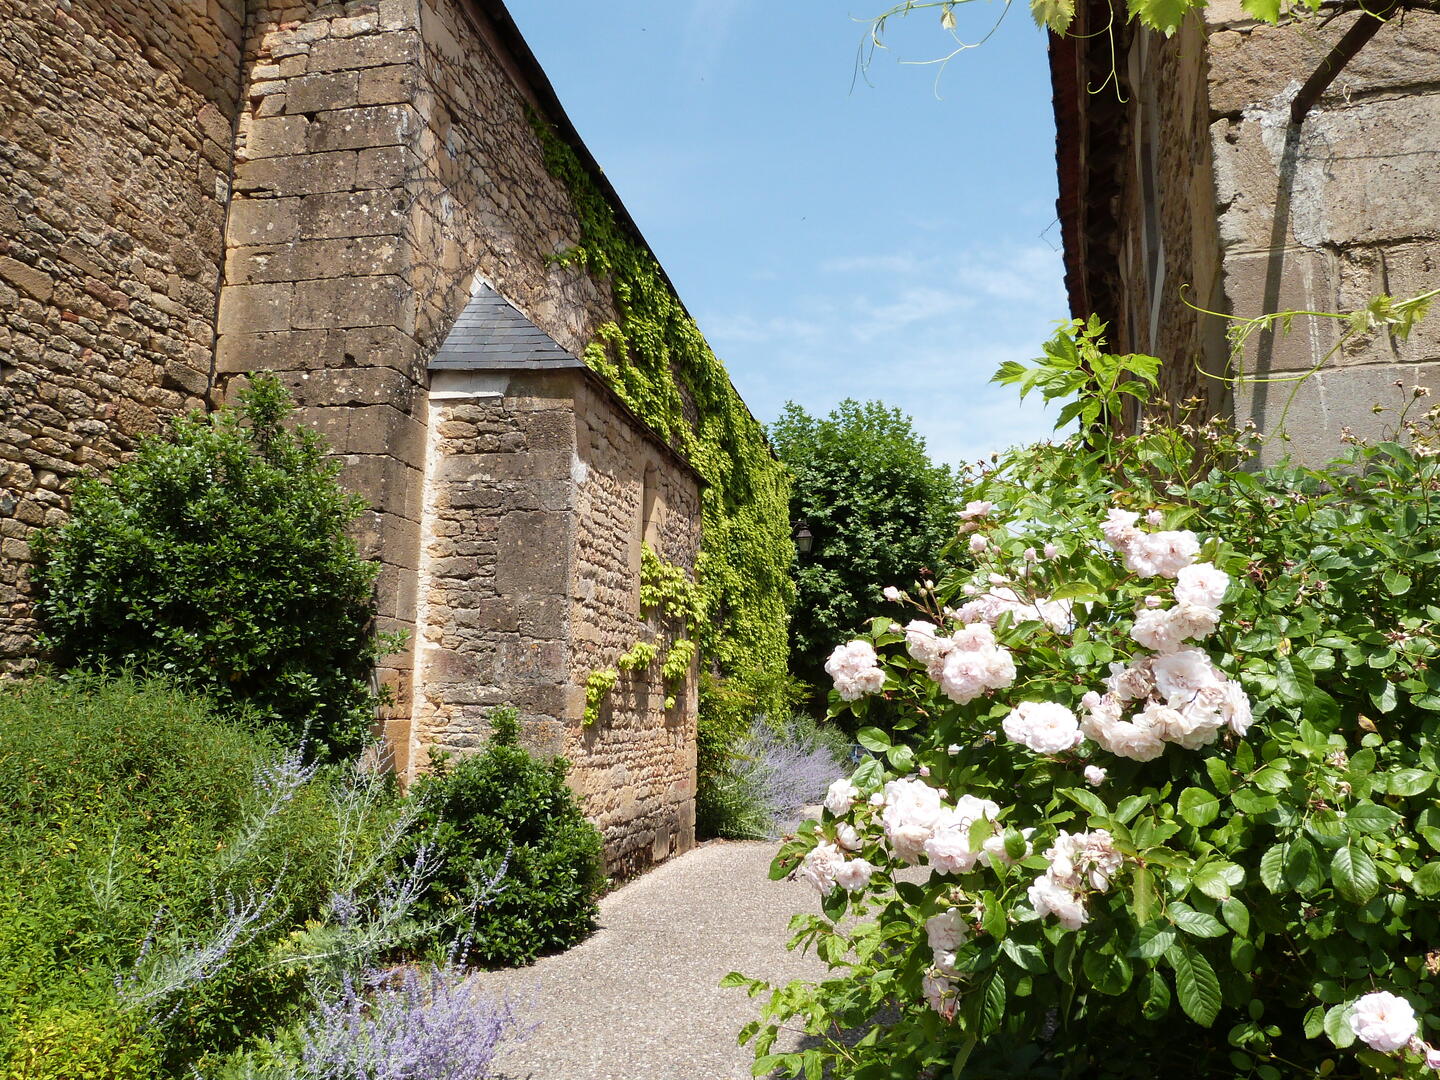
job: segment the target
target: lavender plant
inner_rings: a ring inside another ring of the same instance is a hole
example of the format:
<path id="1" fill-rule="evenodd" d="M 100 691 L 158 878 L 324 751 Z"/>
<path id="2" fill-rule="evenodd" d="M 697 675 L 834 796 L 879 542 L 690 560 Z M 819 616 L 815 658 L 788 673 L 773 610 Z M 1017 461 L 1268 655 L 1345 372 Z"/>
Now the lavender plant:
<path id="1" fill-rule="evenodd" d="M 525 1024 L 514 1001 L 483 996 L 460 963 L 453 959 L 444 964 L 393 971 L 370 970 L 359 980 L 346 978 L 337 997 L 318 1001 L 315 1011 L 303 1026 L 296 1080 L 477 1080 L 486 1075 L 497 1053 L 509 1043 L 523 1038 L 534 1026 Z"/>
<path id="2" fill-rule="evenodd" d="M 717 783 L 719 797 L 729 809 L 726 835 L 735 839 L 773 839 L 794 827 L 806 807 L 820 804 L 830 783 L 848 771 L 848 748 L 842 738 L 831 738 L 805 717 L 797 717 L 777 728 L 764 717 L 756 717 L 748 734 L 736 745 L 730 767 Z"/>

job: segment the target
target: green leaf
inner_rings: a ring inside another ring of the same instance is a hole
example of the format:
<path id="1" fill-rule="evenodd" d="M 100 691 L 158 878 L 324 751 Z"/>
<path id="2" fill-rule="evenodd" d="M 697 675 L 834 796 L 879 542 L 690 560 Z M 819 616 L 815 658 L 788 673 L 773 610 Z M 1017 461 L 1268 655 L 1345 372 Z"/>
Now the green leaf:
<path id="1" fill-rule="evenodd" d="M 1403 595 L 1408 592 L 1412 584 L 1411 577 L 1401 572 L 1393 569 L 1385 572 L 1382 577 L 1382 581 L 1389 592 L 1393 595 Z"/>
<path id="2" fill-rule="evenodd" d="M 1215 861 L 1206 863 L 1197 869 L 1192 878 L 1193 883 L 1206 895 L 1218 900 L 1227 900 L 1231 895 L 1232 888 L 1242 883 L 1244 879 L 1244 870 L 1236 864 L 1224 861 Z"/>
<path id="3" fill-rule="evenodd" d="M 1431 788 L 1434 778 L 1432 774 L 1420 769 L 1406 769 L 1387 775 L 1386 780 L 1386 788 L 1391 794 L 1406 797 L 1417 795 Z"/>
<path id="4" fill-rule="evenodd" d="M 1221 907 L 1221 915 L 1227 925 L 1238 935 L 1243 937 L 1248 935 L 1250 923 L 1250 918 L 1248 910 L 1240 900 L 1233 897 L 1222 902 Z"/>
<path id="5" fill-rule="evenodd" d="M 1353 903 L 1364 904 L 1378 893 L 1379 884 L 1375 866 L 1370 857 L 1355 842 L 1351 841 L 1338 849 L 1331 864 L 1331 877 L 1340 895 Z"/>
<path id="6" fill-rule="evenodd" d="M 1285 864 L 1285 878 L 1291 887 L 1302 894 L 1311 893 L 1320 888 L 1324 881 L 1324 875 L 1319 854 L 1311 840 L 1301 836 L 1289 844 Z"/>
<path id="7" fill-rule="evenodd" d="M 1077 787 L 1069 787 L 1060 789 L 1062 794 L 1092 814 L 1098 816 L 1105 816 L 1109 815 L 1109 809 L 1103 801 L 1091 791 Z"/>
<path id="8" fill-rule="evenodd" d="M 1202 1026 L 1209 1027 L 1218 1016 L 1221 1000 L 1218 978 L 1207 959 L 1192 943 L 1182 939 L 1166 954 L 1175 971 L 1177 997 L 1184 1012 Z"/>
<path id="9" fill-rule="evenodd" d="M 1032 974 L 1045 974 L 1050 971 L 1050 967 L 1042 950 L 1034 944 L 1020 944 L 1013 938 L 1007 938 L 1001 942 L 1000 951 L 1021 969 Z"/>
<path id="10" fill-rule="evenodd" d="M 1188 788 L 1181 793 L 1177 806 L 1180 816 L 1188 823 L 1198 828 L 1210 823 L 1218 816 L 1220 805 L 1218 797 L 1213 793 L 1201 788 Z"/>
<path id="11" fill-rule="evenodd" d="M 1179 26 L 1183 18 L 1195 5 L 1187 0 L 1127 0 L 1127 6 L 1131 14 L 1144 25 L 1168 35 L 1174 32 Z"/>
<path id="12" fill-rule="evenodd" d="M 1366 802 L 1357 805 L 1348 811 L 1344 819 L 1344 825 L 1351 832 L 1357 834 L 1370 834 L 1386 832 L 1401 822 L 1401 817 L 1389 808 L 1373 803 Z"/>
<path id="13" fill-rule="evenodd" d="M 1124 958 L 1099 948 L 1088 948 L 1083 955 L 1082 966 L 1091 985 L 1097 992 L 1110 996 L 1118 996 L 1128 987 L 1131 979 L 1130 967 Z"/>
<path id="14" fill-rule="evenodd" d="M 1225 933 L 1225 926 L 1213 916 L 1196 910 L 1181 902 L 1174 902 L 1167 907 L 1166 914 L 1173 924 L 1185 933 L 1195 937 L 1210 938 L 1221 936 Z"/>
<path id="15" fill-rule="evenodd" d="M 1174 929 L 1160 922 L 1156 922 L 1141 927 L 1136 940 L 1136 944 L 1132 950 L 1133 954 L 1144 959 L 1157 959 L 1165 954 L 1175 944 L 1177 937 Z"/>
<path id="16" fill-rule="evenodd" d="M 914 750 L 909 746 L 901 744 L 892 747 L 885 753 L 893 769 L 900 774 L 907 774 L 913 771 L 915 760 Z"/>
<path id="17" fill-rule="evenodd" d="M 1142 1006 L 1143 1015 L 1148 1019 L 1153 1020 L 1159 1019 L 1168 1013 L 1171 1001 L 1171 994 L 1163 973 L 1158 969 L 1150 969 L 1144 979 L 1144 1002 Z"/>
<path id="18" fill-rule="evenodd" d="M 1132 889 L 1131 902 L 1135 920 L 1142 925 L 1150 922 L 1155 910 L 1156 896 L 1153 875 L 1147 867 L 1137 866 L 1132 875 Z"/>
<path id="19" fill-rule="evenodd" d="M 877 753 L 881 753 L 889 749 L 892 744 L 890 737 L 885 731 L 873 726 L 861 728 L 856 735 L 856 739 L 862 747 Z"/>
<path id="20" fill-rule="evenodd" d="M 1037 26 L 1049 29 L 1060 36 L 1065 34 L 1075 15 L 1075 7 L 1074 0 L 1031 0 L 1031 11 Z M 994 380 L 1010 382 L 1017 381 L 1015 376 L 1005 372 L 1006 365 L 1002 365 L 1001 372 L 997 372 Z M 1014 361 L 1006 363 L 1020 367 Z M 1002 373 L 1008 376 L 1001 380 Z"/>
<path id="21" fill-rule="evenodd" d="M 1342 1049 L 1350 1046 L 1356 1041 L 1356 1035 L 1352 1026 L 1349 1022 L 1349 1017 L 1353 1007 L 1353 1002 L 1345 1002 L 1334 1006 L 1325 1013 L 1323 1028 L 1326 1034 L 1335 1046 Z"/>
<path id="22" fill-rule="evenodd" d="M 1431 860 L 1425 863 L 1414 876 L 1411 883 L 1417 894 L 1424 896 L 1432 896 L 1440 893 L 1440 861 Z"/>

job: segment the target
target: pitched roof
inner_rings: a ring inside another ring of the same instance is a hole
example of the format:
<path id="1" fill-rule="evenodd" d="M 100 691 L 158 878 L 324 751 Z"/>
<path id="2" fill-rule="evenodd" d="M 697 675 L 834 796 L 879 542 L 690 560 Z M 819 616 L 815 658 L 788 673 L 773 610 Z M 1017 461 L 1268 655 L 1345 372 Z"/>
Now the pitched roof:
<path id="1" fill-rule="evenodd" d="M 583 363 L 556 342 L 488 284 L 481 284 L 462 311 L 428 366 L 432 369 L 565 368 L 585 367 Z"/>

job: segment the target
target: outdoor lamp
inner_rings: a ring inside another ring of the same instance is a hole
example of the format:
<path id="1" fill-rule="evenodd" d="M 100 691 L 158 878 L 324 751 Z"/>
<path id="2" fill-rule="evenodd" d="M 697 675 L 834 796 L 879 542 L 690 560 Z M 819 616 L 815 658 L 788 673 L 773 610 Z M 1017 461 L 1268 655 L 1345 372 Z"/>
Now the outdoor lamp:
<path id="1" fill-rule="evenodd" d="M 792 535 L 797 551 L 801 555 L 807 555 L 812 551 L 814 541 L 813 536 L 806 523 L 800 521 Z"/>

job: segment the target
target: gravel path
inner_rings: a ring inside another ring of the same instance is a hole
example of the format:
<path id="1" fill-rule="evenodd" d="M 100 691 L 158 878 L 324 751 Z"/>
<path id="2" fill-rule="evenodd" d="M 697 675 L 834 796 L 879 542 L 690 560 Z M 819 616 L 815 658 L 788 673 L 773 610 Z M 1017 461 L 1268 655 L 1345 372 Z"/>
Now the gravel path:
<path id="1" fill-rule="evenodd" d="M 711 842 L 663 865 L 605 897 L 600 904 L 600 931 L 576 948 L 523 969 L 486 973 L 482 986 L 534 998 L 538 1030 L 497 1062 L 503 1080 L 735 1080 L 750 1077 L 751 1049 L 735 1045 L 738 1029 L 758 1015 L 757 1003 L 740 990 L 719 988 L 719 980 L 732 969 L 774 981 L 821 977 L 824 966 L 811 955 L 785 951 L 788 919 L 797 911 L 818 911 L 814 890 L 800 883 L 767 880 L 775 843 Z"/>

